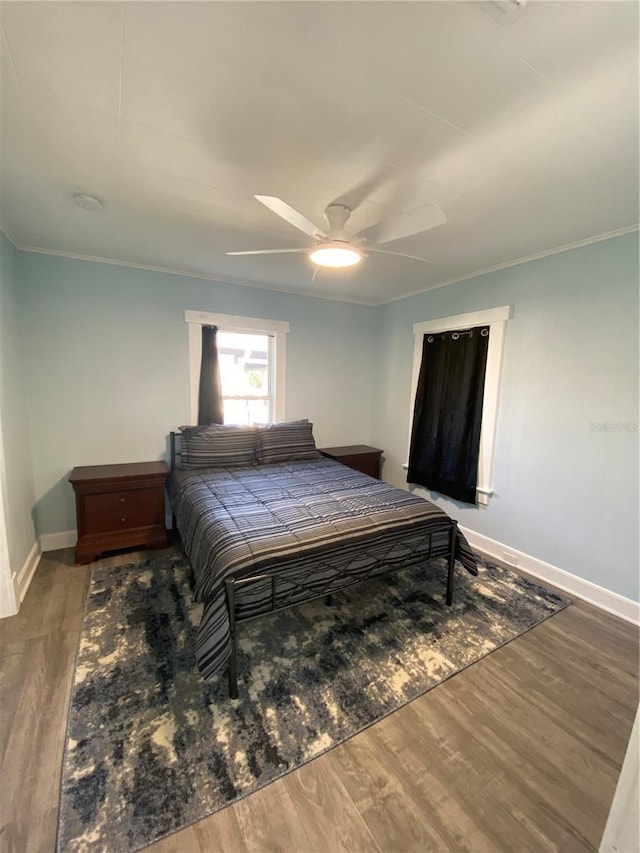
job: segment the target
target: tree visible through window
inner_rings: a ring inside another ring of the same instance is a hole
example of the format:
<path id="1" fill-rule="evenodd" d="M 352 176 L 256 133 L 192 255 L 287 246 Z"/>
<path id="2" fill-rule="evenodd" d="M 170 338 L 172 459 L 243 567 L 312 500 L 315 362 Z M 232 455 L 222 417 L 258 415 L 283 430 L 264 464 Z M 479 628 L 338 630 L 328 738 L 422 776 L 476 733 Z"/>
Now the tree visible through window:
<path id="1" fill-rule="evenodd" d="M 272 336 L 262 334 L 242 333 L 220 329 L 218 333 L 218 353 L 224 410 L 224 424 L 240 424 L 267 423 L 274 420 L 273 374 L 272 355 Z"/>

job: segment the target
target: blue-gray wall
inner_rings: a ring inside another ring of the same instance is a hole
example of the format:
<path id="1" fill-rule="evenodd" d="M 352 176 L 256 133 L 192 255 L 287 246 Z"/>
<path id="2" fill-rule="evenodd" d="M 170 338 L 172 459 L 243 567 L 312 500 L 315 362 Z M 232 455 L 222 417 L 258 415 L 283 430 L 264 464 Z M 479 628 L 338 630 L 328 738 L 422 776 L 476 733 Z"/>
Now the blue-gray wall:
<path id="1" fill-rule="evenodd" d="M 116 266 L 24 252 L 23 276 L 28 324 L 28 370 L 36 495 L 36 519 L 39 534 L 75 528 L 73 493 L 66 479 L 74 466 L 154 459 L 166 456 L 168 431 L 190 421 L 188 328 L 184 320 L 184 309 L 190 309 L 290 321 L 287 343 L 286 418 L 309 417 L 319 446 L 369 441 L 375 308 Z"/>
<path id="2" fill-rule="evenodd" d="M 189 419 L 188 344 L 184 308 L 289 321 L 286 417 L 311 417 L 319 445 L 371 442 L 385 450 L 384 479 L 406 486 L 401 466 L 407 455 L 414 322 L 510 304 L 515 314 L 508 323 L 493 481 L 497 494 L 488 508 L 465 508 L 437 497 L 437 501 L 471 529 L 630 598 L 638 600 L 638 432 L 592 430 L 592 423 L 634 424 L 638 419 L 638 234 L 631 234 L 555 255 L 374 308 L 121 267 L 28 253 L 8 252 L 10 294 L 20 293 L 3 325 L 12 353 L 21 346 L 19 327 L 24 329 L 25 376 L 14 366 L 11 383 L 20 409 L 28 388 L 28 414 L 16 414 L 7 441 L 8 456 L 21 471 L 32 456 L 36 495 L 32 502 L 39 534 L 71 530 L 75 525 L 73 495 L 66 479 L 73 466 L 166 457 L 166 433 Z M 20 503 L 30 494 L 28 475 Z"/>
<path id="3" fill-rule="evenodd" d="M 35 497 L 29 424 L 27 414 L 28 387 L 25 373 L 23 292 L 21 267 L 24 255 L 18 251 L 0 233 L 0 421 L 2 433 L 6 484 L 5 505 L 10 572 L 16 576 L 21 570 L 35 542 L 33 511 Z"/>
<path id="4" fill-rule="evenodd" d="M 401 464 L 407 461 L 414 322 L 512 304 L 513 316 L 507 327 L 495 453 L 493 485 L 497 492 L 488 508 L 467 507 L 436 496 L 436 502 L 468 528 L 634 600 L 638 600 L 638 234 L 634 233 L 540 259 L 381 306 L 377 316 L 376 374 L 378 381 L 371 436 L 374 444 L 385 449 L 384 479 L 399 485 L 407 483 Z M 627 425 L 630 431 L 595 430 L 593 424 Z"/>

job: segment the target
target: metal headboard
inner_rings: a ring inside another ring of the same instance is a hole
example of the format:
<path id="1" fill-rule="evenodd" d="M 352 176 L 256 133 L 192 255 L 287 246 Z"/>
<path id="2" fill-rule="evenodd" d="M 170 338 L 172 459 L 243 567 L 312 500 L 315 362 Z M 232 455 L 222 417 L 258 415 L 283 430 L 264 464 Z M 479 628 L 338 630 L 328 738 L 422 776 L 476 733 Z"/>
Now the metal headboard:
<path id="1" fill-rule="evenodd" d="M 177 464 L 177 459 L 182 457 L 181 444 L 181 436 L 180 432 L 170 431 L 170 453 L 171 471 L 176 470 Z"/>

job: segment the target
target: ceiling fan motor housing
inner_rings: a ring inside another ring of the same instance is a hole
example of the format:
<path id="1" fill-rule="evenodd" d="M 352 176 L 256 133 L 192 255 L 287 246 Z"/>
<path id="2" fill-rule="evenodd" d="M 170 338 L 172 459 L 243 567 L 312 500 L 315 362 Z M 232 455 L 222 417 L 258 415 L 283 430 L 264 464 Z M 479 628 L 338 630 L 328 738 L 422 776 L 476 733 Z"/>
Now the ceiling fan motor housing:
<path id="1" fill-rule="evenodd" d="M 329 226 L 329 232 L 328 236 L 330 240 L 337 240 L 345 242 L 352 242 L 344 230 L 345 225 L 351 214 L 351 210 L 346 206 L 339 204 L 332 204 L 325 209 L 324 216 Z"/>

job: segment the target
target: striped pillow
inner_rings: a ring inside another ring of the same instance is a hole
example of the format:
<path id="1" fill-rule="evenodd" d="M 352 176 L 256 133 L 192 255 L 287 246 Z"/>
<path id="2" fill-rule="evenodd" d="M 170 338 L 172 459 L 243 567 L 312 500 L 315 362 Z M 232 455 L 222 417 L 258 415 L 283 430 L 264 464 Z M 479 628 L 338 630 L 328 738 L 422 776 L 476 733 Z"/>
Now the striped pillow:
<path id="1" fill-rule="evenodd" d="M 255 427 L 213 424 L 204 426 L 184 426 L 179 428 L 182 435 L 181 448 L 181 468 L 210 468 L 254 465 L 256 461 L 256 439 L 257 431 Z"/>
<path id="2" fill-rule="evenodd" d="M 259 463 L 266 464 L 289 461 L 319 458 L 312 432 L 313 424 L 306 422 L 289 422 L 291 423 L 274 424 L 257 429 L 257 459 Z"/>

